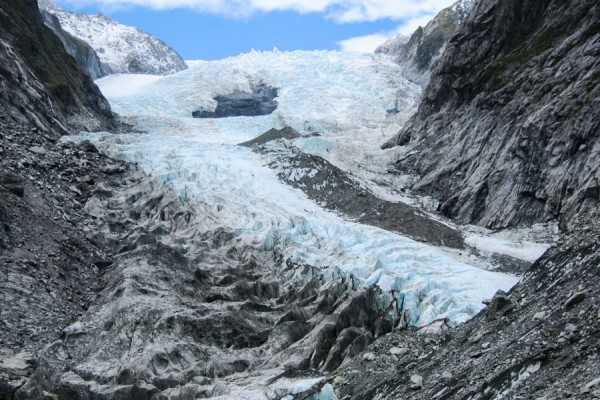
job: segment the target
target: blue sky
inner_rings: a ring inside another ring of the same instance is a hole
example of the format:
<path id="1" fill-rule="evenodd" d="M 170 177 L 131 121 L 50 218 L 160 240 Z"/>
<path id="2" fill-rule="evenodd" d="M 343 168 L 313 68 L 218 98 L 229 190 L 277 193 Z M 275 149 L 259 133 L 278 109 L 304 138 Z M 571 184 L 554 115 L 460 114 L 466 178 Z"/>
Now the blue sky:
<path id="1" fill-rule="evenodd" d="M 72 11 L 91 13 L 101 12 L 124 24 L 137 27 L 161 39 L 178 51 L 184 59 L 196 59 L 213 60 L 237 55 L 252 50 L 272 50 L 275 46 L 280 50 L 316 50 L 372 51 L 377 44 L 399 33 L 409 33 L 432 18 L 439 10 L 451 4 L 451 0 L 231 0 L 54 0 L 63 8 Z"/>

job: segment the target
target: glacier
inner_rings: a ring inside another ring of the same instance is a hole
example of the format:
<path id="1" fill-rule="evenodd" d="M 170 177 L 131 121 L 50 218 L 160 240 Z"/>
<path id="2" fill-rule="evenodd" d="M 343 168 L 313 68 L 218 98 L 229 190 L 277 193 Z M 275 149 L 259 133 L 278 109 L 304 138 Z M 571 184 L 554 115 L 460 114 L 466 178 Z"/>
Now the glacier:
<path id="1" fill-rule="evenodd" d="M 164 246 L 152 251 L 157 261 L 145 259 L 143 252 L 121 250 L 119 267 L 107 273 L 109 284 L 81 321 L 65 330 L 65 341 L 74 352 L 77 374 L 94 377 L 95 385 L 74 374 L 60 378 L 69 384 L 95 391 L 109 390 L 101 382 L 145 380 L 174 398 L 185 393 L 209 393 L 208 397 L 236 399 L 281 399 L 311 392 L 314 399 L 336 399 L 331 385 L 321 374 L 348 360 L 346 349 L 336 354 L 330 334 L 373 338 L 390 330 L 381 324 L 424 326 L 445 317 L 454 325 L 470 319 L 498 289 L 507 290 L 517 282 L 516 276 L 480 269 L 454 250 L 439 248 L 372 226 L 363 225 L 324 208 L 301 191 L 282 182 L 266 156 L 239 144 L 253 139 L 272 128 L 291 127 L 308 136 L 275 142 L 279 151 L 304 151 L 322 156 L 389 198 L 397 195 L 376 181 L 396 153 L 378 148 L 413 111 L 421 90 L 402 78 L 398 66 L 387 56 L 326 52 L 252 52 L 220 61 L 188 61 L 189 69 L 170 76 L 112 75 L 96 81 L 116 112 L 135 128 L 129 133 L 82 133 L 62 140 L 88 139 L 109 156 L 133 163 L 145 177 L 126 193 L 108 201 L 104 209 L 91 201 L 85 206 L 89 212 L 110 213 L 118 220 L 131 212 L 145 212 L 146 220 L 137 217 L 139 231 L 127 234 L 132 241 L 143 244 L 142 232 L 169 232 L 156 237 Z M 194 120 L 192 110 L 213 107 L 213 96 L 247 89 L 258 82 L 279 88 L 278 109 L 269 116 Z M 248 335 L 268 329 L 264 342 L 236 345 L 235 338 L 214 338 L 216 327 Z M 170 247 L 190 261 L 177 265 L 161 252 Z M 202 286 L 206 275 L 213 273 L 220 287 Z M 53 357 L 62 358 L 60 346 L 48 348 Z M 249 298 L 235 293 L 250 283 Z M 289 170 L 290 175 L 312 174 L 312 170 Z M 314 369 L 311 374 L 286 374 L 308 368 Z M 200 286 L 200 294 L 188 283 L 190 278 Z M 240 285 L 230 285 L 227 280 L 241 279 Z M 148 204 L 162 204 L 148 212 Z"/>
<path id="2" fill-rule="evenodd" d="M 90 135 L 101 149 L 114 157 L 138 163 L 146 172 L 168 183 L 188 201 L 197 202 L 205 214 L 204 225 L 199 230 L 222 226 L 235 232 L 237 241 L 264 250 L 272 250 L 299 265 L 310 265 L 360 279 L 362 288 L 378 285 L 383 291 L 398 291 L 411 311 L 411 324 L 421 326 L 440 318 L 447 318 L 456 323 L 464 322 L 482 308 L 481 300 L 492 296 L 498 289 L 507 290 L 518 281 L 514 276 L 487 271 L 465 264 L 449 252 L 376 228 L 354 223 L 323 209 L 299 191 L 279 182 L 274 171 L 265 166 L 260 156 L 236 144 L 252 139 L 270 129 L 290 126 L 299 131 L 318 132 L 323 136 L 309 140 L 327 148 L 333 161 L 348 151 L 359 159 L 372 155 L 390 125 L 398 124 L 402 115 L 389 119 L 387 110 L 396 107 L 408 113 L 413 109 L 420 94 L 419 88 L 402 78 L 397 65 L 385 55 L 366 55 L 321 51 L 275 52 L 254 52 L 218 61 L 189 62 L 188 70 L 166 77 L 115 75 L 98 80 L 98 84 L 116 112 L 131 118 L 137 128 L 148 133 L 119 135 Z M 255 82 L 264 82 L 280 89 L 278 108 L 273 115 L 206 120 L 191 119 L 191 112 L 199 107 L 210 107 L 214 96 L 237 90 L 247 90 Z M 346 130 L 355 135 L 344 138 Z M 303 149 L 308 139 L 301 139 Z"/>

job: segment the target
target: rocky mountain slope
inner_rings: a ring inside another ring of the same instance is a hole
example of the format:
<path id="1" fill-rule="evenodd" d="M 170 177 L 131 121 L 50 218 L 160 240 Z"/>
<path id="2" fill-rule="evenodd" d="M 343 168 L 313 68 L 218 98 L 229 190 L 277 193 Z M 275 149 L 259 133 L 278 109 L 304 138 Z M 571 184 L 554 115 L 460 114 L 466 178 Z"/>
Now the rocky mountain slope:
<path id="1" fill-rule="evenodd" d="M 108 174 L 100 172 L 100 168 L 115 165 L 111 172 L 118 173 L 120 166 L 102 156 L 91 146 L 60 146 L 57 141 L 60 136 L 76 130 L 112 130 L 118 125 L 108 104 L 92 81 L 66 52 L 60 40 L 44 25 L 35 0 L 4 0 L 0 7 L 0 399 L 10 399 L 31 366 L 32 352 L 55 338 L 63 325 L 69 324 L 82 313 L 91 299 L 96 275 L 93 260 L 101 257 L 99 249 L 88 243 L 80 228 L 87 219 L 80 211 L 94 184 L 108 178 Z"/>
<path id="2" fill-rule="evenodd" d="M 597 207 L 600 194 L 600 146 L 598 139 L 600 132 L 599 74 L 600 70 L 600 8 L 597 2 L 589 0 L 566 3 L 558 0 L 522 1 L 482 0 L 449 43 L 437 69 L 433 73 L 417 112 L 394 139 L 385 146 L 407 145 L 407 150 L 397 163 L 399 172 L 418 174 L 419 178 L 413 189 L 437 197 L 441 202 L 439 209 L 443 214 L 462 222 L 473 223 L 496 229 L 556 220 L 564 224 L 580 211 Z"/>
<path id="3" fill-rule="evenodd" d="M 442 10 L 424 27 L 420 27 L 409 37 L 400 35 L 385 42 L 376 49 L 375 53 L 387 54 L 394 57 L 403 68 L 403 75 L 408 79 L 423 86 L 428 83 L 431 72 L 436 67 L 449 39 L 463 22 L 473 8 L 474 0 L 459 0 L 453 5 Z"/>
<path id="4" fill-rule="evenodd" d="M 343 399 L 513 399 L 600 398 L 600 324 L 598 261 L 600 256 L 598 214 L 598 78 L 600 39 L 600 12 L 596 2 L 583 0 L 578 2 L 481 0 L 456 35 L 451 39 L 416 114 L 388 146 L 405 146 L 397 165 L 400 173 L 413 173 L 421 175 L 414 188 L 442 199 L 440 210 L 455 219 L 498 228 L 558 219 L 564 234 L 561 240 L 541 257 L 509 293 L 498 292 L 476 318 L 456 328 L 450 328 L 444 319 L 425 328 L 394 332 L 368 347 L 362 357 L 352 360 L 330 376 L 337 394 Z"/>
<path id="5" fill-rule="evenodd" d="M 53 135 L 31 125 L 0 120 L 0 360 L 0 400 L 12 399 L 15 391 L 25 382 L 31 371 L 34 353 L 56 339 L 64 327 L 72 323 L 84 313 L 94 296 L 98 278 L 98 269 L 106 264 L 105 250 L 87 239 L 84 229 L 93 219 L 84 212 L 83 206 L 90 197 L 97 196 L 99 185 L 118 186 L 125 166 L 103 156 L 88 142 L 78 146 L 59 144 Z"/>
<path id="6" fill-rule="evenodd" d="M 22 2 L 14 0 L 3 1 L 0 10 L 0 74 L 2 85 L 0 93 L 0 111 L 5 120 L 23 123 L 30 123 L 38 129 L 47 132 L 52 131 L 65 133 L 71 128 L 95 130 L 111 126 L 114 122 L 110 107 L 90 78 L 83 73 L 72 58 L 66 54 L 63 45 L 53 33 L 44 25 L 35 1 L 26 0 Z"/>
<path id="7" fill-rule="evenodd" d="M 100 14 L 94 15 L 89 15 L 65 11 L 49 0 L 39 0 L 40 9 L 56 16 L 62 28 L 71 35 L 89 44 L 96 52 L 101 62 L 101 67 L 105 74 L 124 73 L 131 73 L 161 75 L 168 75 L 186 69 L 186 65 L 179 54 L 162 41 L 136 28 L 122 25 L 108 17 Z"/>

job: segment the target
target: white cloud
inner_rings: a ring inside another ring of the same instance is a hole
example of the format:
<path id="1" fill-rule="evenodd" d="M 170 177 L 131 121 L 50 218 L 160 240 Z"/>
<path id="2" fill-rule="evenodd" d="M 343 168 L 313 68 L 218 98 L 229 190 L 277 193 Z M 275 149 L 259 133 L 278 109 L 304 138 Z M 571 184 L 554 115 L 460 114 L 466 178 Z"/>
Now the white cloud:
<path id="1" fill-rule="evenodd" d="M 424 27 L 425 25 L 435 17 L 436 13 L 430 13 L 432 14 L 427 14 L 410 18 L 404 21 L 396 30 L 397 34 L 410 35 L 420 26 Z"/>
<path id="2" fill-rule="evenodd" d="M 350 52 L 368 53 L 372 53 L 379 45 L 386 41 L 390 37 L 383 34 L 371 34 L 373 35 L 368 35 L 351 38 L 337 42 L 337 44 L 341 51 Z"/>
<path id="3" fill-rule="evenodd" d="M 456 0 L 57 0 L 61 3 L 79 7 L 90 5 L 98 6 L 106 11 L 138 6 L 159 10 L 181 8 L 186 8 L 200 12 L 217 14 L 235 18 L 250 18 L 254 13 L 280 11 L 292 11 L 304 14 L 309 13 L 321 13 L 338 23 L 349 23 L 371 21 L 382 19 L 391 19 L 399 22 L 398 27 L 392 31 L 380 32 L 368 35 L 348 38 L 337 43 L 338 47 L 343 51 L 364 52 L 373 52 L 375 48 L 387 40 L 399 34 L 409 35 L 419 26 L 423 26 L 429 21 L 442 9 L 454 3 Z"/>
<path id="4" fill-rule="evenodd" d="M 345 23 L 371 21 L 387 18 L 398 20 L 410 19 L 425 15 L 433 15 L 443 8 L 453 3 L 455 0 L 59 0 L 59 2 L 77 6 L 95 5 L 107 10 L 139 6 L 157 9 L 189 8 L 197 11 L 224 15 L 236 18 L 247 17 L 257 12 L 266 12 L 288 10 L 303 13 L 323 13 L 328 17 L 339 23 Z"/>
<path id="5" fill-rule="evenodd" d="M 335 20 L 342 23 L 366 21 L 373 21 L 385 18 L 399 20 L 403 20 L 425 15 L 434 15 L 443 8 L 452 4 L 456 0 L 338 0 L 331 0 L 331 7 L 326 10 L 327 14 Z"/>
<path id="6" fill-rule="evenodd" d="M 389 39 L 395 37 L 400 34 L 409 36 L 420 26 L 425 26 L 435 15 L 435 13 L 431 13 L 406 19 L 395 29 L 391 31 L 349 38 L 336 43 L 341 51 L 367 53 L 371 53 L 380 45 Z"/>

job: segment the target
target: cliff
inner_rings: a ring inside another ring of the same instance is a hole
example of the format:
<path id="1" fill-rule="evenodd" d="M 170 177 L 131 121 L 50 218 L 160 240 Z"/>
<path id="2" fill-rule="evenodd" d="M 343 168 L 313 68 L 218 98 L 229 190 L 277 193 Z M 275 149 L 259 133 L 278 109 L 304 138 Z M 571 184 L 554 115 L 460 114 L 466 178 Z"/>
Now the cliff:
<path id="1" fill-rule="evenodd" d="M 408 145 L 407 152 L 396 162 L 399 172 L 416 174 L 420 177 L 412 189 L 438 197 L 440 201 L 439 211 L 461 222 L 478 224 L 495 229 L 550 221 L 569 222 L 577 213 L 597 206 L 600 194 L 599 145 L 600 7 L 594 0 L 567 2 L 556 0 L 516 1 L 481 0 L 448 44 L 439 66 L 433 73 L 418 110 L 400 133 L 383 146 Z"/>
<path id="2" fill-rule="evenodd" d="M 91 79 L 79 68 L 74 59 L 67 54 L 61 42 L 44 24 L 35 0 L 5 0 L 0 5 L 0 80 L 2 87 L 0 94 L 0 113 L 4 119 L 20 123 L 28 123 L 44 131 L 52 130 L 63 134 L 72 129 L 92 130 L 107 129 L 114 126 L 114 118 L 109 105 Z"/>

